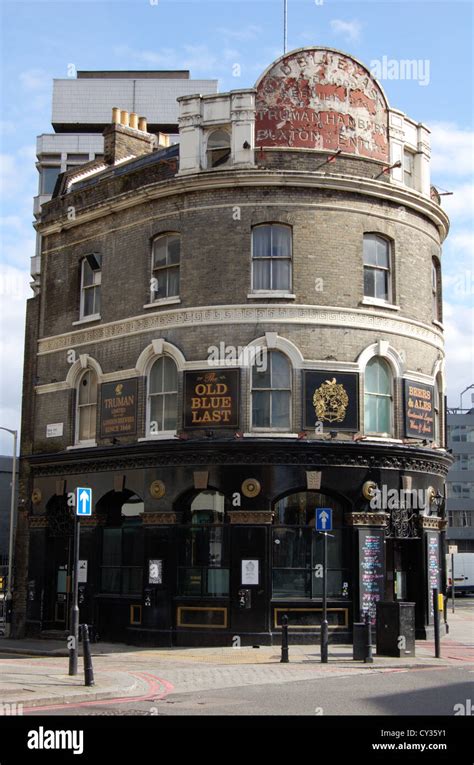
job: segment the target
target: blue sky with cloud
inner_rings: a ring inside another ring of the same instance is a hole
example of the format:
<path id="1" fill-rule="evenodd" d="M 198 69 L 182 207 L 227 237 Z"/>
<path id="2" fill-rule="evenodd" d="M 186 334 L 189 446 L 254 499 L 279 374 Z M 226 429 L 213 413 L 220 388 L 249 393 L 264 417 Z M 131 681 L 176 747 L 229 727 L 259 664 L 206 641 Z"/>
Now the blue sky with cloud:
<path id="1" fill-rule="evenodd" d="M 34 232 L 32 228 L 32 198 L 37 192 L 37 171 L 34 167 L 36 135 L 50 131 L 52 78 L 67 78 L 70 63 L 78 69 L 144 69 L 189 68 L 194 78 L 218 78 L 220 91 L 253 86 L 258 76 L 283 50 L 283 0 L 157 0 L 74 0 L 51 2 L 44 0 L 0 0 L 2 57 L 0 133 L 1 232 L 0 249 L 0 426 L 19 427 L 24 311 L 24 301 L 31 293 L 28 286 L 30 257 L 34 254 Z M 432 183 L 455 194 L 443 197 L 443 206 L 451 217 L 451 233 L 444 247 L 443 267 L 447 353 L 448 404 L 458 405 L 460 391 L 474 380 L 472 341 L 474 313 L 472 303 L 474 291 L 473 234 L 474 191 L 473 94 L 473 5 L 469 2 L 409 2 L 288 0 L 288 50 L 314 44 L 339 48 L 355 56 L 370 67 L 372 62 L 408 59 L 422 62 L 419 79 L 381 79 L 391 105 L 432 129 Z M 10 441 L 0 435 L 0 454 L 10 451 Z M 235 63 L 240 65 L 240 77 L 234 77 Z"/>

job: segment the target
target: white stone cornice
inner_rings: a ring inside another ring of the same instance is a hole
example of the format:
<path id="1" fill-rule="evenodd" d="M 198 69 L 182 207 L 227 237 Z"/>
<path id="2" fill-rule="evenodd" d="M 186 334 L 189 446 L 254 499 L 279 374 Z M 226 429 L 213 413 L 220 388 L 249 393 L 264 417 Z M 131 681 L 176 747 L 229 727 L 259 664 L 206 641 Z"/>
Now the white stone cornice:
<path id="1" fill-rule="evenodd" d="M 167 329 L 171 328 L 221 325 L 256 324 L 304 325 L 326 327 L 338 327 L 356 329 L 402 336 L 423 342 L 443 351 L 444 345 L 442 332 L 427 324 L 397 315 L 387 315 L 376 309 L 369 310 L 309 305 L 243 305 L 208 306 L 169 310 L 150 315 L 146 314 L 40 339 L 38 343 L 38 355 L 52 353 L 108 341 L 112 339 L 153 332 L 158 332 L 160 337 Z"/>
<path id="2" fill-rule="evenodd" d="M 449 231 L 449 219 L 441 207 L 420 193 L 413 190 L 373 179 L 344 175 L 329 174 L 306 171 L 241 169 L 237 170 L 225 169 L 210 173 L 201 172 L 150 184 L 119 195 L 111 200 L 103 203 L 96 203 L 76 212 L 75 220 L 69 220 L 65 217 L 50 223 L 39 223 L 36 227 L 40 234 L 47 235 L 70 229 L 89 221 L 141 204 L 146 201 L 199 191 L 240 187 L 293 187 L 315 189 L 323 189 L 360 194 L 405 207 L 427 217 L 437 227 L 442 241 Z"/>

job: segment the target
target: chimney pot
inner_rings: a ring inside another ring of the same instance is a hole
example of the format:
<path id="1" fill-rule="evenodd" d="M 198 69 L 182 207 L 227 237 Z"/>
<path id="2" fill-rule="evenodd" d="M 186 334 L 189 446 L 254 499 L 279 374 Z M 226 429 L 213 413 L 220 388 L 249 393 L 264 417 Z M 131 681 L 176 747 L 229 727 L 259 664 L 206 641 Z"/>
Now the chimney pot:
<path id="1" fill-rule="evenodd" d="M 138 129 L 144 132 L 147 132 L 147 120 L 145 117 L 141 116 L 138 119 Z"/>
<path id="2" fill-rule="evenodd" d="M 128 111 L 124 110 L 123 109 L 120 113 L 120 123 L 124 126 L 128 127 L 129 123 L 129 116 Z"/>
<path id="3" fill-rule="evenodd" d="M 112 123 L 115 124 L 119 124 L 120 122 L 120 109 L 116 107 L 112 107 Z"/>
<path id="4" fill-rule="evenodd" d="M 138 127 L 138 116 L 137 114 L 132 112 L 131 114 L 130 112 L 129 123 L 129 127 L 133 129 L 137 129 Z"/>

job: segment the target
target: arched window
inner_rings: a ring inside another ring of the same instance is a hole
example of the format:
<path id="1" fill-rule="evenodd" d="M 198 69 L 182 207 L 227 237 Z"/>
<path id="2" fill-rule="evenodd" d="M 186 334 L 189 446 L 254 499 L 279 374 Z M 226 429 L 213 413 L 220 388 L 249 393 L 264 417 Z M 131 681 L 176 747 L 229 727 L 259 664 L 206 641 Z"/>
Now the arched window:
<path id="1" fill-rule="evenodd" d="M 364 296 L 386 302 L 392 302 L 391 275 L 391 253 L 390 242 L 386 239 L 376 234 L 364 234 L 363 247 L 364 281 Z"/>
<path id="2" fill-rule="evenodd" d="M 126 594 L 137 594 L 142 591 L 143 583 L 143 532 L 141 515 L 144 511 L 144 504 L 142 499 L 131 491 L 125 490 L 121 492 L 109 492 L 96 504 L 96 512 L 104 518 L 105 522 L 103 529 L 101 569 L 101 591 L 105 593 Z"/>
<path id="3" fill-rule="evenodd" d="M 148 435 L 163 433 L 175 433 L 177 428 L 177 413 L 178 379 L 177 367 L 173 359 L 165 355 L 156 359 L 151 368 L 148 379 L 148 424 L 147 431 Z"/>
<path id="4" fill-rule="evenodd" d="M 80 378 L 77 389 L 76 408 L 76 443 L 86 443 L 95 441 L 96 433 L 97 402 L 98 390 L 97 374 L 91 369 L 86 369 Z"/>
<path id="5" fill-rule="evenodd" d="M 161 299 L 179 296 L 179 280 L 180 260 L 181 238 L 179 234 L 173 233 L 167 233 L 158 237 L 153 241 L 152 260 L 151 301 L 153 302 Z"/>
<path id="6" fill-rule="evenodd" d="M 292 228 L 286 225 L 276 224 L 265 224 L 256 226 L 252 230 L 252 291 L 265 291 L 274 290 L 291 292 L 292 276 Z"/>
<path id="7" fill-rule="evenodd" d="M 279 351 L 268 351 L 265 357 L 266 364 L 252 366 L 252 428 L 259 429 L 289 430 L 291 421 L 291 368 L 287 357 Z"/>
<path id="8" fill-rule="evenodd" d="M 442 321 L 442 308 L 441 285 L 441 271 L 439 261 L 433 257 L 432 260 L 432 268 L 431 272 L 432 278 L 432 319 L 435 321 Z"/>
<path id="9" fill-rule="evenodd" d="M 209 135 L 207 143 L 207 167 L 210 168 L 218 167 L 227 163 L 231 155 L 230 140 L 230 136 L 227 131 L 220 129 L 212 132 Z"/>
<path id="10" fill-rule="evenodd" d="M 184 509 L 183 524 L 178 531 L 179 538 L 178 551 L 178 590 L 180 595 L 192 596 L 221 597 L 229 594 L 229 581 L 230 547 L 228 519 L 229 502 L 223 494 L 213 489 L 189 493 L 186 498 L 177 502 L 177 509 Z"/>
<path id="11" fill-rule="evenodd" d="M 314 532 L 317 509 L 332 510 L 332 529 L 328 540 L 328 593 L 333 598 L 350 599 L 349 589 L 350 575 L 349 567 L 350 555 L 350 530 L 344 527 L 343 517 L 345 508 L 342 503 L 327 495 L 314 491 L 301 491 L 286 496 L 276 501 L 273 506 L 274 524 L 272 531 L 273 542 L 272 547 L 272 575 L 273 597 L 285 598 L 289 597 L 318 598 L 322 597 L 322 577 L 317 574 L 322 569 L 323 551 L 323 536 Z"/>
<path id="12" fill-rule="evenodd" d="M 365 387 L 365 434 L 392 435 L 392 413 L 393 403 L 392 388 L 392 376 L 388 363 L 380 357 L 374 357 L 368 363 L 365 369 L 365 377 L 364 381 Z"/>

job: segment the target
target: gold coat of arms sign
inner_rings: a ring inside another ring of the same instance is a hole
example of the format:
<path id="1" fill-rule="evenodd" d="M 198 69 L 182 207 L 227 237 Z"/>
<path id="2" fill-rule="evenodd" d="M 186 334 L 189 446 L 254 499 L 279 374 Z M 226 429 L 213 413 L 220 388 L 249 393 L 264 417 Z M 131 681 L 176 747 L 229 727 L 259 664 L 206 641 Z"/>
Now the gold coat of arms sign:
<path id="1" fill-rule="evenodd" d="M 322 424 L 323 429 L 336 430 L 357 431 L 359 427 L 359 396 L 358 375 L 353 373 L 305 371 L 304 402 L 304 429 L 314 429 L 318 422 Z"/>

